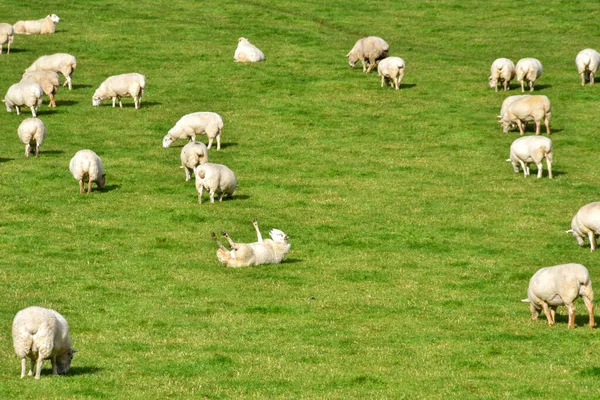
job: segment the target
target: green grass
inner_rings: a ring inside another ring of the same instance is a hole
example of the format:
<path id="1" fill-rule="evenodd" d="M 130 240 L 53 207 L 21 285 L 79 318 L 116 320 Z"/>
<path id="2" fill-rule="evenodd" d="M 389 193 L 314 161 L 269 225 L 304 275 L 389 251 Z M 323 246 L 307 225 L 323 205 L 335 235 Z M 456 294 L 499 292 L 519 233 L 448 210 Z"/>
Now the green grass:
<path id="1" fill-rule="evenodd" d="M 48 133 L 39 159 L 27 158 L 15 131 L 25 115 L 0 112 L 0 361 L 0 398 L 117 398 L 128 399 L 195 398 L 425 399 L 468 398 L 554 399 L 599 397 L 598 332 L 587 328 L 584 304 L 578 303 L 577 329 L 567 330 L 565 309 L 560 309 L 556 327 L 530 320 L 528 308 L 522 302 L 530 276 L 540 267 L 569 262 L 584 263 L 595 281 L 600 277 L 598 258 L 564 233 L 578 208 L 597 199 L 600 166 L 597 124 L 600 86 L 581 88 L 573 59 L 582 48 L 598 47 L 600 7 L 590 2 L 553 0 L 508 6 L 476 1 L 404 1 L 400 2 L 320 1 L 106 1 L 27 3 L 10 0 L 0 3 L 0 22 L 39 18 L 51 12 L 61 16 L 56 35 L 16 36 L 13 55 L 0 55 L 0 93 L 19 80 L 23 71 L 40 55 L 66 51 L 78 58 L 73 91 L 60 88 L 56 109 L 40 108 Z M 519 92 L 515 81 L 509 94 L 487 88 L 488 68 L 497 57 L 541 59 L 545 70 L 535 87 L 552 101 L 555 180 L 515 175 L 505 159 L 517 132 L 503 135 L 496 119 L 503 98 Z M 167 150 L 160 147 L 163 135 L 182 115 L 197 111 L 217 111 L 225 120 L 222 151 L 210 151 L 210 161 L 228 165 L 236 174 L 239 187 L 231 201 L 198 205 L 195 188 L 179 167 L 180 140 Z M 11 321 L 17 311 L 33 304 L 54 308 L 68 318 L 76 354 L 70 375 L 52 378 L 47 361 L 40 382 L 19 378 L 19 363 L 12 348 Z M 227 230 L 236 241 L 255 241 L 251 220 L 257 218 L 264 234 L 277 227 L 291 236 L 292 249 L 283 263 L 236 270 L 220 267 L 209 232 Z M 359 37 L 381 35 L 408 66 L 400 92 L 380 87 L 379 77 L 349 68 L 345 56 Z M 108 76 L 129 71 L 145 74 L 148 83 L 140 111 L 126 98 L 124 109 L 91 106 L 92 91 Z M 74 153 L 88 147 L 102 156 L 107 176 L 107 190 L 82 197 L 67 167 Z M 239 36 L 245 36 L 264 51 L 268 61 L 250 66 L 232 62 Z"/>

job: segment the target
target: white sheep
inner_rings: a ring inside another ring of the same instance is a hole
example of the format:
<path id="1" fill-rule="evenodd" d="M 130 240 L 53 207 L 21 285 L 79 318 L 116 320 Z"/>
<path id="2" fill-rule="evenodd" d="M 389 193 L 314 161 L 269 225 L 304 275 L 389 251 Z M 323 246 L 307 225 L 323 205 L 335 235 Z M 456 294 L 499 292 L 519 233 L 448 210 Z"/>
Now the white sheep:
<path id="1" fill-rule="evenodd" d="M 135 108 L 138 109 L 141 107 L 141 99 L 143 96 L 146 83 L 146 79 L 145 76 L 138 73 L 128 73 L 126 74 L 117 75 L 107 78 L 98 88 L 94 93 L 92 100 L 93 106 L 99 106 L 102 101 L 106 99 L 112 98 L 112 106 L 115 107 L 115 103 L 118 98 L 120 107 L 123 107 L 121 99 L 123 97 L 133 97 Z"/>
<path id="2" fill-rule="evenodd" d="M 510 157 L 507 161 L 511 162 L 515 173 L 519 173 L 519 168 L 517 164 L 520 164 L 525 177 L 530 176 L 529 163 L 534 162 L 537 167 L 537 178 L 542 178 L 542 161 L 545 157 L 548 170 L 548 176 L 552 180 L 552 164 L 553 160 L 552 145 L 552 141 L 548 138 L 540 136 L 525 136 L 517 139 L 510 145 Z"/>
<path id="3" fill-rule="evenodd" d="M 208 138 L 208 144 L 207 148 L 210 149 L 212 145 L 213 139 L 217 139 L 217 150 L 220 150 L 220 140 L 223 127 L 223 120 L 219 114 L 212 112 L 196 112 L 185 115 L 176 123 L 174 127 L 170 129 L 163 139 L 163 147 L 168 148 L 172 142 L 178 139 L 190 139 L 192 142 L 196 140 L 196 135 L 204 133 Z"/>
<path id="4" fill-rule="evenodd" d="M 600 53 L 593 49 L 584 49 L 577 55 L 575 60 L 579 75 L 581 76 L 581 83 L 584 87 L 586 79 L 590 81 L 590 86 L 594 84 L 594 76 L 600 64 Z"/>
<path id="5" fill-rule="evenodd" d="M 540 61 L 534 58 L 525 58 L 518 61 L 515 68 L 516 72 L 516 78 L 521 84 L 522 92 L 525 92 L 525 82 L 527 82 L 531 91 L 533 91 L 535 82 L 542 74 L 542 65 Z"/>
<path id="6" fill-rule="evenodd" d="M 579 296 L 583 299 L 589 314 L 589 326 L 594 328 L 594 320 L 593 291 L 589 273 L 584 265 L 571 263 L 539 269 L 530 279 L 527 294 L 528 298 L 521 301 L 529 303 L 532 320 L 536 320 L 543 309 L 549 325 L 554 325 L 557 306 L 566 305 L 568 309 L 568 328 L 574 328 L 575 322 L 575 309 L 574 302 Z"/>
<path id="7" fill-rule="evenodd" d="M 42 103 L 43 88 L 36 82 L 20 82 L 10 86 L 3 100 L 4 103 L 8 112 L 12 112 L 13 106 L 16 110 L 18 115 L 20 115 L 20 107 L 30 107 L 33 117 L 37 116 L 36 111 Z"/>
<path id="8" fill-rule="evenodd" d="M 241 37 L 238 42 L 238 45 L 234 53 L 234 62 L 255 62 L 264 61 L 265 57 L 262 51 L 252 44 L 247 38 Z"/>
<path id="9" fill-rule="evenodd" d="M 221 164 L 203 163 L 194 168 L 195 179 L 195 183 L 198 193 L 198 204 L 201 204 L 201 201 L 203 190 L 208 190 L 210 197 L 210 202 L 214 204 L 214 199 L 215 193 L 219 195 L 219 201 L 221 201 L 226 193 L 231 198 L 237 186 L 235 175 L 229 168 Z"/>
<path id="10" fill-rule="evenodd" d="M 29 158 L 32 146 L 35 146 L 35 156 L 38 157 L 40 148 L 46 136 L 46 128 L 44 123 L 39 118 L 27 118 L 18 126 L 18 135 L 21 141 L 26 145 L 25 152 L 25 156 Z"/>
<path id="11" fill-rule="evenodd" d="M 99 189 L 103 189 L 106 181 L 106 175 L 103 169 L 102 161 L 98 155 L 91 150 L 79 150 L 71 160 L 69 166 L 70 171 L 75 179 L 79 181 L 80 190 L 80 194 L 84 194 L 84 181 L 87 181 L 88 185 L 87 194 L 91 194 L 92 182 L 96 182 Z"/>
<path id="12" fill-rule="evenodd" d="M 212 237 L 218 245 L 217 256 L 218 260 L 224 265 L 228 267 L 241 267 L 265 264 L 275 264 L 281 262 L 290 249 L 289 238 L 285 233 L 277 229 L 272 229 L 269 233 L 272 239 L 267 239 L 263 240 L 255 218 L 253 223 L 257 236 L 257 242 L 253 243 L 235 243 L 226 232 L 222 232 L 232 250 L 227 250 L 219 240 L 214 232 L 210 232 Z"/>
<path id="13" fill-rule="evenodd" d="M 0 23 L 0 54 L 2 54 L 2 48 L 5 43 L 7 43 L 7 54 L 10 54 L 10 47 L 14 40 L 14 30 L 12 25 L 5 23 Z"/>
<path id="14" fill-rule="evenodd" d="M 540 135 L 541 122 L 543 119 L 546 128 L 547 134 L 550 134 L 551 105 L 547 96 L 539 95 L 533 95 L 514 100 L 506 107 L 506 111 L 500 116 L 500 123 L 502 124 L 504 133 L 507 133 L 511 127 L 515 124 L 519 127 L 520 133 L 523 136 L 525 125 L 529 121 L 534 121 L 536 128 L 536 135 Z"/>
<path id="15" fill-rule="evenodd" d="M 186 182 L 190 180 L 195 168 L 199 165 L 208 161 L 208 152 L 207 148 L 205 144 L 200 142 L 189 142 L 182 148 L 180 156 L 182 167 L 180 168 L 184 168 L 186 175 Z"/>
<path id="16" fill-rule="evenodd" d="M 405 63 L 403 59 L 399 57 L 387 57 L 379 62 L 377 68 L 378 74 L 381 78 L 381 87 L 383 87 L 385 83 L 386 78 L 390 80 L 390 85 L 395 87 L 396 90 L 399 90 L 400 85 L 403 78 L 405 74 Z"/>
<path id="17" fill-rule="evenodd" d="M 350 67 L 354 68 L 356 62 L 360 60 L 363 67 L 363 72 L 369 73 L 376 65 L 377 61 L 388 57 L 389 47 L 386 41 L 381 38 L 374 36 L 370 36 L 358 40 L 352 49 L 347 55 Z M 367 59 L 369 63 L 369 68 L 366 67 Z"/>
<path id="18" fill-rule="evenodd" d="M 515 76 L 515 66 L 513 62 L 509 59 L 505 58 L 498 58 L 493 62 L 490 70 L 491 74 L 489 78 L 489 83 L 490 87 L 495 88 L 496 93 L 498 90 L 498 83 L 502 84 L 505 91 L 508 91 L 510 88 L 510 82 Z"/>
<path id="19" fill-rule="evenodd" d="M 50 99 L 49 107 L 56 107 L 55 96 L 60 86 L 58 74 L 54 71 L 35 71 L 33 72 L 28 72 L 24 73 L 22 77 L 21 82 L 36 82 L 40 84 L 44 92 Z"/>
<path id="20" fill-rule="evenodd" d="M 56 27 L 56 23 L 60 23 L 60 18 L 55 14 L 51 14 L 42 19 L 37 20 L 33 20 L 19 21 L 14 24 L 14 29 L 15 33 L 20 34 L 51 34 L 55 33 Z"/>
<path id="21" fill-rule="evenodd" d="M 46 358 L 51 360 L 53 375 L 63 375 L 69 372 L 71 361 L 76 350 L 71 348 L 72 343 L 69 333 L 69 327 L 65 318 L 55 310 L 33 306 L 19 311 L 13 320 L 12 329 L 13 346 L 16 354 L 21 361 L 21 378 L 25 377 L 26 371 L 27 357 L 31 359 L 31 366 L 28 375 L 33 375 L 33 369 L 36 368 L 35 379 L 40 379 L 43 362 Z"/>
<path id="22" fill-rule="evenodd" d="M 76 58 L 70 54 L 62 53 L 57 53 L 50 55 L 45 55 L 38 58 L 30 67 L 25 70 L 25 72 L 29 72 L 45 70 L 49 70 L 62 73 L 66 79 L 62 86 L 68 85 L 70 91 L 72 88 L 72 75 L 77 65 Z"/>
<path id="23" fill-rule="evenodd" d="M 571 229 L 565 232 L 572 234 L 576 239 L 580 247 L 584 247 L 584 239 L 587 235 L 590 243 L 591 252 L 595 251 L 597 246 L 596 239 L 596 235 L 600 234 L 600 202 L 593 202 L 581 207 L 572 219 L 571 225 Z"/>

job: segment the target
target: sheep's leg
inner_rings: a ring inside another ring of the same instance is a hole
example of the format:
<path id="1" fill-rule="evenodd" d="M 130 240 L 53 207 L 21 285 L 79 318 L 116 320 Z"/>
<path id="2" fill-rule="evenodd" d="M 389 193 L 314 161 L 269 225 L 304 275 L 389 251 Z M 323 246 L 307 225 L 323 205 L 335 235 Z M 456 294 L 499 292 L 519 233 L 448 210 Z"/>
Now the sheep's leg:
<path id="1" fill-rule="evenodd" d="M 116 104 L 116 97 L 112 97 L 112 107 L 115 108 Z"/>
<path id="2" fill-rule="evenodd" d="M 549 118 L 548 114 L 547 113 L 544 119 L 544 122 L 546 129 L 547 134 L 550 135 L 551 133 L 550 129 Z"/>
<path id="3" fill-rule="evenodd" d="M 590 82 L 590 86 L 594 85 L 594 73 L 592 72 L 590 72 L 589 76 Z"/>
<path id="4" fill-rule="evenodd" d="M 367 72 L 366 63 L 366 62 L 363 58 L 361 61 L 363 68 L 363 72 Z"/>
<path id="5" fill-rule="evenodd" d="M 35 367 L 36 359 L 32 358 L 30 358 L 30 366 L 29 370 L 27 374 L 27 376 L 33 376 L 34 374 L 33 369 L 34 371 Z"/>
<path id="6" fill-rule="evenodd" d="M 533 81 L 529 81 L 530 92 L 532 92 L 534 89 L 534 83 Z"/>
<path id="7" fill-rule="evenodd" d="M 522 120 L 517 119 L 517 121 L 516 122 L 520 132 L 520 135 L 523 135 L 524 133 L 524 124 L 520 121 Z"/>
<path id="8" fill-rule="evenodd" d="M 546 157 L 546 162 L 547 166 L 549 179 L 552 179 L 552 169 L 550 160 L 547 158 Z"/>
<path id="9" fill-rule="evenodd" d="M 21 378 L 24 378 L 26 375 L 26 371 L 27 357 L 25 357 L 21 359 Z"/>
<path id="10" fill-rule="evenodd" d="M 556 317 L 556 313 L 557 307 L 549 307 L 551 315 L 552 320 L 555 324 Z"/>
<path id="11" fill-rule="evenodd" d="M 522 160 L 518 160 L 520 165 L 521 165 L 521 169 L 522 168 L 524 173 L 524 177 L 527 177 L 528 173 L 527 168 L 525 164 Z"/>
<path id="12" fill-rule="evenodd" d="M 257 241 L 260 243 L 264 242 L 263 241 L 262 236 L 260 232 L 256 218 L 254 219 L 253 220 L 253 225 L 255 229 L 257 236 Z"/>
<path id="13" fill-rule="evenodd" d="M 57 368 L 56 360 L 56 356 L 53 356 L 52 358 L 51 356 L 52 373 L 54 375 L 58 375 Z"/>
<path id="14" fill-rule="evenodd" d="M 202 195 L 203 191 L 203 187 L 202 185 L 198 191 L 198 204 L 201 204 Z"/>
<path id="15" fill-rule="evenodd" d="M 223 231 L 222 234 L 226 239 L 228 243 L 232 249 L 233 250 L 237 250 L 238 246 L 236 244 L 230 237 L 227 232 Z"/>
<path id="16" fill-rule="evenodd" d="M 39 157 L 39 152 L 40 148 L 39 144 L 36 143 L 36 147 L 35 154 L 36 158 Z"/>
<path id="17" fill-rule="evenodd" d="M 37 107 L 33 106 L 31 107 L 30 107 L 32 115 L 34 118 L 37 117 L 36 108 Z"/>
<path id="18" fill-rule="evenodd" d="M 593 328 L 595 324 L 594 317 L 594 308 L 592 300 L 588 297 L 584 295 L 583 295 L 581 296 L 585 304 L 588 311 L 589 317 L 589 325 L 592 329 Z"/>
<path id="19" fill-rule="evenodd" d="M 211 236 L 215 242 L 216 242 L 220 249 L 227 252 L 228 251 L 218 239 L 215 233 L 213 232 L 211 232 Z"/>
<path id="20" fill-rule="evenodd" d="M 220 193 L 218 198 L 219 202 L 222 202 L 222 200 L 225 194 L 225 192 L 222 192 Z"/>
<path id="21" fill-rule="evenodd" d="M 383 75 L 381 78 L 381 86 L 383 89 L 385 81 L 385 77 Z"/>
<path id="22" fill-rule="evenodd" d="M 525 92 L 524 85 L 524 80 L 519 81 L 521 82 L 521 86 L 523 94 Z"/>
<path id="23" fill-rule="evenodd" d="M 551 326 L 555 324 L 554 320 L 548 306 L 544 301 L 542 304 L 542 306 L 544 313 L 546 316 L 548 323 Z"/>
<path id="24" fill-rule="evenodd" d="M 591 250 L 591 252 L 594 252 L 596 249 L 596 242 L 595 233 L 592 231 L 588 231 L 588 238 L 590 242 Z"/>
<path id="25" fill-rule="evenodd" d="M 27 144 L 25 150 L 25 156 L 28 157 L 30 156 L 31 145 L 29 144 Z"/>
<path id="26" fill-rule="evenodd" d="M 42 366 L 44 358 L 42 355 L 38 355 L 36 370 L 35 377 L 36 380 L 39 380 L 41 375 Z"/>
<path id="27" fill-rule="evenodd" d="M 375 60 L 369 59 L 369 67 L 367 69 L 366 73 L 367 73 L 371 72 L 376 65 L 376 64 Z"/>
<path id="28" fill-rule="evenodd" d="M 139 109 L 138 102 L 138 97 L 136 96 L 134 96 L 134 103 L 135 109 Z"/>
<path id="29" fill-rule="evenodd" d="M 216 137 L 217 143 L 217 151 L 220 151 L 221 146 L 220 139 L 220 135 L 219 133 Z"/>
<path id="30" fill-rule="evenodd" d="M 191 173 L 189 169 L 187 167 L 183 166 L 184 169 L 186 174 L 186 182 L 190 180 L 191 178 Z"/>
<path id="31" fill-rule="evenodd" d="M 49 107 L 56 107 L 55 98 L 53 94 L 51 93 L 48 94 L 48 95 L 50 99 L 50 102 Z"/>
<path id="32" fill-rule="evenodd" d="M 543 165 L 541 162 L 536 164 L 538 170 L 537 174 L 537 178 L 539 179 L 542 178 L 543 169 Z"/>
<path id="33" fill-rule="evenodd" d="M 66 77 L 68 85 L 69 90 L 72 90 L 72 79 L 70 75 Z"/>
<path id="34" fill-rule="evenodd" d="M 20 110 L 19 106 L 15 106 L 15 108 L 18 116 L 19 114 L 20 116 Z"/>
<path id="35" fill-rule="evenodd" d="M 534 134 L 538 135 L 540 134 L 541 122 L 542 121 L 535 121 L 536 133 Z"/>
<path id="36" fill-rule="evenodd" d="M 122 103 L 122 99 L 119 95 L 118 99 L 120 108 L 124 107 L 123 106 Z"/>
<path id="37" fill-rule="evenodd" d="M 79 182 L 80 188 L 80 192 L 78 193 L 83 194 L 84 192 L 84 186 L 83 179 L 80 179 Z"/>
<path id="38" fill-rule="evenodd" d="M 92 179 L 93 178 L 89 177 L 88 182 L 88 187 L 87 194 L 89 195 L 91 193 L 92 183 Z"/>
<path id="39" fill-rule="evenodd" d="M 212 145 L 213 141 L 213 138 L 212 137 L 208 137 L 208 142 L 207 149 L 210 149 Z"/>
<path id="40" fill-rule="evenodd" d="M 506 81 L 506 79 L 503 83 L 504 91 L 508 91 L 509 89 L 509 87 L 510 81 Z"/>
<path id="41" fill-rule="evenodd" d="M 568 312 L 568 328 L 572 329 L 573 327 L 574 329 L 575 315 L 575 308 L 574 304 L 570 303 L 572 304 L 567 304 Z"/>
<path id="42" fill-rule="evenodd" d="M 214 203 L 214 201 L 215 191 L 211 189 L 209 192 L 210 198 L 210 202 L 213 203 Z"/>
<path id="43" fill-rule="evenodd" d="M 585 86 L 585 72 L 583 72 L 579 75 L 581 75 L 581 85 L 584 86 Z"/>

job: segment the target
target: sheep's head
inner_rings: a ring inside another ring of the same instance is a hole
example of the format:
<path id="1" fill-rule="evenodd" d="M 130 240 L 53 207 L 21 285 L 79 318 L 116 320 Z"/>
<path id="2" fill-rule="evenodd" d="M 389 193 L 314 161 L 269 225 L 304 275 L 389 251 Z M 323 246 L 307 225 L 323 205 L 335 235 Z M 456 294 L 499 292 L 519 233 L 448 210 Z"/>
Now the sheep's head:
<path id="1" fill-rule="evenodd" d="M 6 108 L 7 112 L 12 112 L 12 107 L 7 103 L 5 99 L 3 99 L 2 102 L 5 103 Z"/>
<path id="2" fill-rule="evenodd" d="M 168 134 L 164 136 L 162 146 L 163 144 L 163 148 L 168 148 L 174 140 L 173 139 L 170 135 L 169 132 Z"/>
<path id="3" fill-rule="evenodd" d="M 510 128 L 514 125 L 512 122 L 510 122 L 505 113 L 504 115 L 499 117 L 500 118 L 498 122 L 502 125 L 504 134 L 505 133 L 508 133 Z"/>
<path id="4" fill-rule="evenodd" d="M 104 99 L 105 99 L 103 95 L 99 92 L 99 89 L 97 89 L 94 93 L 93 97 L 92 98 L 92 102 L 93 106 L 99 106 Z"/>
<path id="5" fill-rule="evenodd" d="M 74 354 L 78 351 L 70 348 L 67 352 L 56 356 L 56 360 L 57 372 L 60 376 L 68 373 L 70 369 L 70 365 Z"/>
<path id="6" fill-rule="evenodd" d="M 529 304 L 530 312 L 531 312 L 532 320 L 537 320 L 538 317 L 542 308 L 538 307 L 527 298 L 528 299 L 522 299 L 521 301 Z"/>
<path id="7" fill-rule="evenodd" d="M 276 229 L 272 229 L 269 233 L 269 234 L 273 240 L 274 241 L 280 243 L 286 243 L 286 245 L 289 241 L 289 236 L 286 235 L 283 231 Z"/>
<path id="8" fill-rule="evenodd" d="M 96 180 L 96 182 L 98 186 L 100 189 L 104 189 L 104 188 L 106 181 L 106 174 L 103 174 L 101 177 Z"/>
<path id="9" fill-rule="evenodd" d="M 355 64 L 358 60 L 358 58 L 352 51 L 347 54 L 347 55 L 350 67 L 354 68 Z"/>
<path id="10" fill-rule="evenodd" d="M 58 23 L 60 22 L 60 18 L 55 14 L 50 14 L 52 15 L 49 15 L 45 18 L 50 18 L 53 22 Z"/>
<path id="11" fill-rule="evenodd" d="M 244 37 L 240 37 L 238 43 L 248 43 L 249 41 L 248 39 Z"/>
<path id="12" fill-rule="evenodd" d="M 490 88 L 496 88 L 498 84 L 498 81 L 496 77 L 490 76 L 489 79 L 489 84 Z"/>

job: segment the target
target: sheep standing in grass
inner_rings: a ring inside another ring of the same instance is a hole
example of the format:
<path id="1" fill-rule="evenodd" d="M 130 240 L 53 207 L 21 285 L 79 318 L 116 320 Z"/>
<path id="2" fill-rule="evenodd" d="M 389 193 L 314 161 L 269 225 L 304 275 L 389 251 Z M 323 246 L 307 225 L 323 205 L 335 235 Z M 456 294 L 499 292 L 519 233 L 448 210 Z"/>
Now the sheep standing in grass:
<path id="1" fill-rule="evenodd" d="M 36 71 L 24 73 L 21 82 L 36 82 L 40 84 L 42 88 L 44 93 L 48 96 L 50 100 L 49 107 L 56 107 L 55 97 L 54 96 L 57 92 L 60 86 L 58 74 L 54 71 Z"/>
<path id="2" fill-rule="evenodd" d="M 553 160 L 552 145 L 552 141 L 548 138 L 540 136 L 525 136 L 517 139 L 510 145 L 510 157 L 507 161 L 511 162 L 515 173 L 519 173 L 519 168 L 517 164 L 520 164 L 525 177 L 530 176 L 529 163 L 534 162 L 537 167 L 537 179 L 541 178 L 543 172 L 542 161 L 545 157 L 548 170 L 548 176 L 552 180 L 552 164 Z"/>
<path id="3" fill-rule="evenodd" d="M 12 113 L 13 106 L 16 110 L 18 115 L 20 115 L 20 107 L 30 107 L 33 117 L 37 116 L 36 111 L 42 103 L 43 88 L 38 83 L 34 82 L 20 82 L 9 87 L 4 99 L 2 100 L 5 104 L 7 111 Z"/>
<path id="4" fill-rule="evenodd" d="M 498 119 L 500 122 L 503 118 L 509 105 L 513 103 L 513 102 L 522 98 L 532 96 L 530 95 L 515 95 L 505 98 L 505 99 L 502 104 L 499 116 L 498 115 Z M 518 125 L 515 123 L 511 124 L 508 129 L 514 129 Z M 526 121 L 524 124 L 524 130 L 526 127 Z M 509 131 L 507 130 L 504 132 L 506 133 Z"/>
<path id="5" fill-rule="evenodd" d="M 35 379 L 40 379 L 43 362 L 46 358 L 51 360 L 53 375 L 63 375 L 69 372 L 71 361 L 76 350 L 71 348 L 72 343 L 69 333 L 69 327 L 65 318 L 55 310 L 34 306 L 22 310 L 17 313 L 13 321 L 12 328 L 13 345 L 17 356 L 21 361 L 21 378 L 25 377 L 26 371 L 27 357 L 31 359 L 31 366 L 28 375 L 33 375 L 33 369 L 36 368 Z"/>
<path id="6" fill-rule="evenodd" d="M 137 73 L 128 73 L 109 77 L 105 80 L 94 93 L 92 102 L 93 106 L 99 106 L 102 100 L 112 98 L 112 106 L 115 107 L 115 103 L 117 99 L 121 108 L 123 107 L 121 99 L 123 97 L 132 97 L 134 100 L 135 109 L 139 109 L 141 105 L 141 99 L 144 93 L 146 82 L 145 76 Z"/>
<path id="7" fill-rule="evenodd" d="M 5 23 L 0 23 L 0 54 L 2 54 L 2 48 L 5 43 L 7 43 L 7 54 L 10 54 L 10 49 L 12 42 L 13 44 L 14 36 L 14 30 L 12 25 Z"/>
<path id="8" fill-rule="evenodd" d="M 534 58 L 525 58 L 518 61 L 516 67 L 516 78 L 521 84 L 522 92 L 525 92 L 525 82 L 527 82 L 531 91 L 535 90 L 534 89 L 534 84 L 537 79 L 542 75 L 542 65 L 540 61 Z"/>
<path id="9" fill-rule="evenodd" d="M 45 55 L 38 58 L 30 67 L 25 70 L 25 72 L 48 70 L 62 73 L 66 79 L 62 86 L 68 85 L 70 91 L 72 88 L 72 75 L 77 65 L 75 57 L 69 54 L 63 53 L 58 53 L 50 55 Z"/>
<path id="10" fill-rule="evenodd" d="M 405 63 L 403 59 L 398 57 L 387 57 L 379 62 L 377 68 L 378 74 L 381 78 L 381 87 L 384 87 L 385 80 L 388 79 L 390 80 L 390 85 L 395 86 L 395 90 L 399 90 L 400 85 L 405 73 Z"/>
<path id="11" fill-rule="evenodd" d="M 60 22 L 60 18 L 55 14 L 51 14 L 42 19 L 37 20 L 33 20 L 19 21 L 14 24 L 14 29 L 15 33 L 20 34 L 51 34 L 55 33 L 57 23 Z"/>
<path id="12" fill-rule="evenodd" d="M 536 320 L 543 309 L 549 325 L 554 325 L 557 306 L 566 305 L 568 309 L 568 328 L 574 328 L 575 322 L 575 310 L 574 301 L 580 296 L 583 300 L 589 313 L 589 326 L 594 328 L 594 320 L 593 291 L 589 273 L 585 266 L 571 263 L 542 268 L 537 271 L 530 280 L 527 292 L 528 298 L 521 301 L 529 303 L 532 320 Z"/>
<path id="13" fill-rule="evenodd" d="M 22 122 L 18 128 L 18 135 L 21 141 L 26 145 L 25 152 L 25 156 L 29 158 L 32 146 L 35 146 L 35 156 L 38 157 L 40 148 L 46 136 L 46 128 L 44 123 L 39 118 L 27 118 Z"/>
<path id="14" fill-rule="evenodd" d="M 580 208 L 572 220 L 571 225 L 571 229 L 565 232 L 572 234 L 576 239 L 580 247 L 584 247 L 584 239 L 587 235 L 590 243 L 591 252 L 595 251 L 597 246 L 596 239 L 596 235 L 600 234 L 600 202 L 592 202 Z"/>
<path id="15" fill-rule="evenodd" d="M 196 112 L 185 115 L 178 121 L 174 127 L 170 129 L 163 139 L 163 147 L 168 148 L 172 142 L 178 139 L 190 139 L 192 142 L 196 140 L 196 135 L 204 133 L 208 138 L 208 144 L 207 148 L 210 149 L 212 145 L 213 139 L 217 139 L 217 150 L 220 150 L 220 140 L 223 127 L 223 120 L 219 114 L 212 112 Z"/>
<path id="16" fill-rule="evenodd" d="M 594 76 L 600 64 L 600 53 L 593 49 L 585 49 L 577 54 L 575 62 L 581 77 L 581 83 L 584 87 L 586 79 L 590 81 L 590 86 L 594 84 Z"/>
<path id="17" fill-rule="evenodd" d="M 528 121 L 534 121 L 536 126 L 536 135 L 540 135 L 541 122 L 543 119 L 546 128 L 547 134 L 551 135 L 549 122 L 551 117 L 551 105 L 549 100 L 546 96 L 538 95 L 533 95 L 515 100 L 506 107 L 506 111 L 501 116 L 500 122 L 503 126 L 504 133 L 507 133 L 511 127 L 515 124 L 519 127 L 520 133 L 523 136 L 525 125 Z"/>
<path id="18" fill-rule="evenodd" d="M 247 38 L 241 37 L 239 40 L 238 45 L 235 51 L 234 56 L 234 62 L 255 62 L 264 61 L 265 59 L 263 52 L 251 43 L 249 42 Z"/>
<path id="19" fill-rule="evenodd" d="M 208 161 L 208 152 L 207 148 L 205 144 L 200 142 L 190 142 L 183 147 L 181 151 L 180 156 L 182 167 L 185 171 L 186 175 L 186 182 L 190 180 L 195 168 L 199 165 Z"/>
<path id="20" fill-rule="evenodd" d="M 267 239 L 263 240 L 255 218 L 253 223 L 257 236 L 257 242 L 253 243 L 235 243 L 226 232 L 222 232 L 232 250 L 227 250 L 219 240 L 214 232 L 210 234 L 220 248 L 217 251 L 217 259 L 224 265 L 228 267 L 241 267 L 265 264 L 275 264 L 281 262 L 290 249 L 289 238 L 285 233 L 277 229 L 272 229 L 269 233 L 272 239 Z"/>
<path id="21" fill-rule="evenodd" d="M 489 83 L 490 87 L 495 88 L 496 93 L 498 90 L 498 83 L 502 84 L 505 91 L 508 91 L 510 88 L 510 82 L 515 76 L 515 66 L 513 62 L 509 59 L 505 58 L 497 58 L 493 63 L 490 70 L 491 74 L 489 78 Z"/>
<path id="22" fill-rule="evenodd" d="M 347 55 L 350 67 L 354 68 L 356 62 L 360 60 L 363 67 L 363 72 L 369 73 L 376 65 L 377 61 L 381 60 L 388 57 L 389 50 L 389 46 L 385 40 L 375 36 L 370 36 L 358 40 L 352 49 Z M 368 69 L 366 65 L 367 60 L 369 64 Z"/>
<path id="23" fill-rule="evenodd" d="M 214 204 L 214 199 L 215 193 L 219 195 L 219 201 L 221 201 L 226 193 L 231 198 L 237 186 L 234 173 L 227 167 L 225 165 L 209 163 L 202 163 L 194 169 L 196 183 L 196 187 L 198 192 L 198 204 L 201 204 L 201 201 L 203 190 L 207 190 L 210 195 L 210 202 Z"/>
<path id="24" fill-rule="evenodd" d="M 71 160 L 69 165 L 70 171 L 75 179 L 79 181 L 80 190 L 80 194 L 84 194 L 84 181 L 87 181 L 88 185 L 87 194 L 91 194 L 92 182 L 96 182 L 100 190 L 103 189 L 106 181 L 106 175 L 104 172 L 102 162 L 99 156 L 94 152 L 90 150 L 79 150 Z"/>

